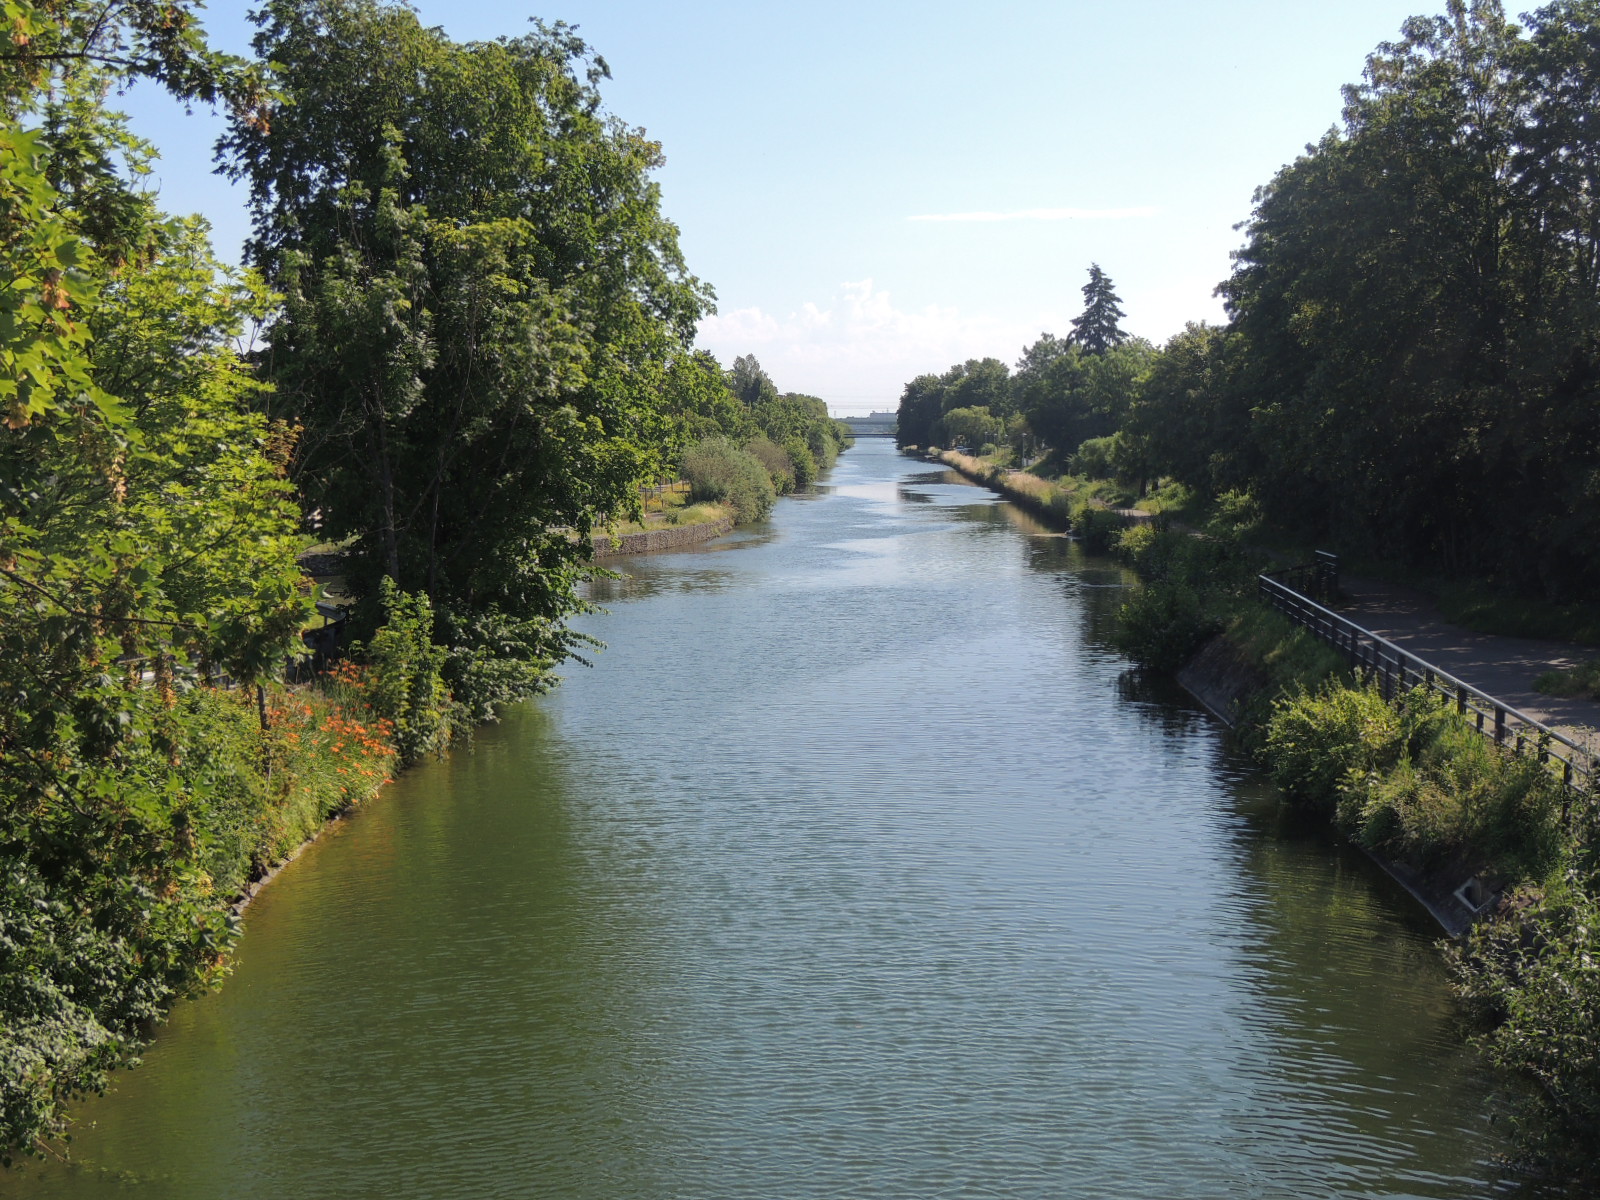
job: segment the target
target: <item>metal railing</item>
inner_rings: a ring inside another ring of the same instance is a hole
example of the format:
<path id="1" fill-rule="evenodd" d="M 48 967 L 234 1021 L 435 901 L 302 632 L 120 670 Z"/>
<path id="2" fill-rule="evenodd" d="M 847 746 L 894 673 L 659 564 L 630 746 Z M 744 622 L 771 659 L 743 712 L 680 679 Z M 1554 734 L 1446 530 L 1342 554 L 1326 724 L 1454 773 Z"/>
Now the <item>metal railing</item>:
<path id="1" fill-rule="evenodd" d="M 1375 682 L 1385 698 L 1390 700 L 1419 685 L 1450 698 L 1457 712 L 1478 732 L 1512 753 L 1535 753 L 1570 789 L 1586 790 L 1600 780 L 1600 761 L 1588 748 L 1338 614 L 1292 587 L 1285 579 L 1306 581 L 1308 572 L 1329 571 L 1326 562 L 1268 572 L 1258 576 L 1258 592 L 1264 602 L 1346 656 L 1354 669 Z M 1337 559 L 1332 559 L 1331 569 L 1336 591 Z"/>

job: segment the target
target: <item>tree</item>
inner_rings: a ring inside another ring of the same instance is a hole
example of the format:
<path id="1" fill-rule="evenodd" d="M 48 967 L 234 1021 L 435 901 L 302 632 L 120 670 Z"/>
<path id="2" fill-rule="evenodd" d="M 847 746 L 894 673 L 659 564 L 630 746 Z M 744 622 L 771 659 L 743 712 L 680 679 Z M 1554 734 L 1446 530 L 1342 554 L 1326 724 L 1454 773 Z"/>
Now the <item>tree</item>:
<path id="1" fill-rule="evenodd" d="M 755 408 L 777 399 L 778 393 L 776 386 L 754 355 L 737 356 L 729 373 L 729 388 L 748 408 Z"/>
<path id="2" fill-rule="evenodd" d="M 986 406 L 952 408 L 947 411 L 935 427 L 935 437 L 943 444 L 965 447 L 975 452 L 986 444 L 997 443 L 1004 439 L 1005 429 L 1004 423 L 990 413 Z"/>
<path id="3" fill-rule="evenodd" d="M 1102 354 L 1127 340 L 1128 336 L 1117 323 L 1125 315 L 1115 294 L 1110 280 L 1097 264 L 1091 264 L 1088 283 L 1081 289 L 1086 304 L 1083 313 L 1071 322 L 1073 329 L 1067 340 L 1091 355 Z"/>
<path id="4" fill-rule="evenodd" d="M 1129 339 L 1099 354 L 1090 354 L 1071 341 L 1046 334 L 1023 353 L 1012 388 L 1018 404 L 1022 404 L 1030 429 L 1064 461 L 1086 440 L 1111 436 L 1122 426 L 1134 397 L 1155 352 L 1143 339 Z"/>
<path id="5" fill-rule="evenodd" d="M 1235 486 L 1248 486 L 1249 469 L 1239 461 L 1249 447 L 1248 413 L 1242 420 L 1230 408 L 1226 356 L 1229 341 L 1227 329 L 1191 321 L 1181 333 L 1174 335 L 1154 358 L 1148 375 L 1139 390 L 1122 431 L 1139 443 L 1148 475 L 1167 475 L 1210 497 Z"/>
<path id="6" fill-rule="evenodd" d="M 911 446 L 926 447 L 933 444 L 933 427 L 942 414 L 943 389 L 938 376 L 930 373 L 918 376 L 905 385 L 898 407 L 895 440 L 900 448 Z"/>
<path id="7" fill-rule="evenodd" d="M 529 36 L 457 45 L 400 5 L 368 0 L 269 0 L 257 16 L 256 53 L 275 64 L 285 100 L 269 126 L 237 119 L 221 148 L 230 171 L 249 185 L 256 226 L 249 257 L 285 295 L 284 316 L 270 328 L 267 362 L 278 392 L 275 410 L 304 425 L 294 476 L 331 537 L 356 539 L 351 581 L 373 614 L 380 576 L 430 598 L 454 691 L 475 717 L 547 685 L 549 668 L 576 646 L 564 619 L 582 605 L 577 594 L 593 525 L 637 504 L 636 481 L 658 472 L 672 448 L 673 423 L 660 404 L 670 361 L 686 352 L 710 293 L 686 272 L 650 173 L 662 162 L 659 146 L 603 112 L 598 89 L 607 68 L 568 27 L 539 25 Z"/>

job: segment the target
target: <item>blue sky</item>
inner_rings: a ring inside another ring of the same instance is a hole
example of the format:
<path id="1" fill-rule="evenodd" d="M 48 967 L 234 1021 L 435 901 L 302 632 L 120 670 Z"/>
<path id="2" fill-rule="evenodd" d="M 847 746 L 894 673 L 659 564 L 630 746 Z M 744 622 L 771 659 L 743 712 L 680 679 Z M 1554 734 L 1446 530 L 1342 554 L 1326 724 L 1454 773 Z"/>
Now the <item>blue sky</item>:
<path id="1" fill-rule="evenodd" d="M 754 352 L 781 388 L 821 395 L 840 413 L 893 407 L 906 380 L 977 355 L 1013 361 L 1043 331 L 1066 334 L 1091 260 L 1103 266 L 1121 295 L 1128 329 L 1160 343 L 1189 321 L 1222 317 L 1211 290 L 1227 273 L 1254 190 L 1338 120 L 1341 84 L 1358 80 L 1366 55 L 1413 14 L 1439 11 L 1421 0 L 1145 2 L 995 2 L 988 5 L 817 0 L 803 5 L 637 0 L 560 0 L 542 9 L 488 0 L 418 0 L 419 16 L 460 41 L 522 32 L 530 15 L 573 23 L 613 70 L 603 90 L 609 110 L 661 142 L 668 160 L 658 179 L 691 270 L 716 288 L 719 313 L 702 324 L 699 342 L 724 360 Z M 210 217 L 220 252 L 233 257 L 247 230 L 242 195 L 209 171 L 218 122 L 142 89 L 124 99 L 138 129 L 162 150 L 155 174 L 166 209 Z M 204 17 L 215 45 L 246 53 L 249 4 L 213 0 Z"/>

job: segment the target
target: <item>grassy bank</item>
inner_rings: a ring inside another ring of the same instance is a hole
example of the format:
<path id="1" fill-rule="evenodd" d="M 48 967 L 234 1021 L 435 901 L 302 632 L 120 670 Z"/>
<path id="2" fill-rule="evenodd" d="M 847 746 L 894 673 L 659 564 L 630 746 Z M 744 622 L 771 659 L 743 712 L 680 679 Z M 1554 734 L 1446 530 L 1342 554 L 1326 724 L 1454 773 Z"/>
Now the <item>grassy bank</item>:
<path id="1" fill-rule="evenodd" d="M 927 456 L 946 465 L 970 479 L 996 491 L 1058 529 L 1069 530 L 1094 552 L 1107 552 L 1117 534 L 1128 522 L 1128 518 L 1113 510 L 1132 501 L 1130 494 L 1112 481 L 1063 476 L 1053 480 L 1027 471 L 1012 469 L 1006 465 L 1007 452 L 981 458 L 937 447 L 928 449 Z"/>
<path id="2" fill-rule="evenodd" d="M 714 501 L 672 505 L 657 513 L 645 514 L 642 521 L 619 522 L 593 535 L 593 555 L 598 559 L 616 555 L 682 547 L 713 538 L 731 529 L 737 522 L 737 514 L 731 505 Z"/>

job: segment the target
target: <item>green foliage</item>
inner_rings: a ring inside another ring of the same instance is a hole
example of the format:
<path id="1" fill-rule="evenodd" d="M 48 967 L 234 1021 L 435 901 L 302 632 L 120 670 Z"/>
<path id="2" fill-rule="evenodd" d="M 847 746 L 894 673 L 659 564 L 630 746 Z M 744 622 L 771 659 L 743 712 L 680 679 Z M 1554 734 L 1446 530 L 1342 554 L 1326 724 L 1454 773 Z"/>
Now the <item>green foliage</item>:
<path id="1" fill-rule="evenodd" d="M 713 355 L 705 351 L 673 357 L 665 376 L 663 401 L 665 408 L 681 422 L 683 427 L 679 442 L 688 445 L 707 437 L 722 435 L 742 443 L 756 434 L 756 427 L 747 407 L 732 391 L 726 375 Z"/>
<path id="2" fill-rule="evenodd" d="M 1499 875 L 1515 879 L 1541 878 L 1564 852 L 1562 785 L 1537 758 L 1510 756 L 1466 726 L 1443 695 L 1418 687 L 1391 706 L 1374 689 L 1330 685 L 1315 693 L 1303 693 L 1276 706 L 1264 743 L 1275 781 L 1295 800 L 1334 816 L 1338 826 L 1359 842 L 1412 863 L 1429 865 L 1445 861 L 1490 864 Z"/>
<path id="3" fill-rule="evenodd" d="M 763 436 L 749 440 L 744 447 L 744 452 L 759 462 L 766 471 L 776 494 L 789 494 L 797 487 L 797 469 L 787 449 L 778 445 L 769 438 Z"/>
<path id="4" fill-rule="evenodd" d="M 947 413 L 963 409 L 982 409 L 986 415 L 1000 422 L 1000 434 L 993 436 L 986 435 L 966 444 L 974 446 L 1003 436 L 1005 424 L 1017 410 L 1009 370 L 999 359 L 985 358 L 954 365 L 941 376 L 923 375 L 906 385 L 898 410 L 896 441 L 899 446 L 915 445 L 926 447 L 936 443 L 946 444 L 940 423 Z"/>
<path id="5" fill-rule="evenodd" d="M 1046 335 L 1024 352 L 1013 387 L 1017 405 L 1026 415 L 1029 427 L 1036 439 L 1055 450 L 1058 462 L 1068 460 L 1085 441 L 1113 436 L 1124 425 L 1157 352 L 1143 339 L 1124 340 L 1093 354 L 1071 342 Z"/>
<path id="6" fill-rule="evenodd" d="M 1090 264 L 1089 281 L 1082 289 L 1085 302 L 1084 313 L 1071 321 L 1072 331 L 1068 340 L 1089 355 L 1100 355 L 1128 340 L 1128 335 L 1120 328 L 1119 321 L 1125 315 L 1115 294 L 1110 280 L 1097 264 Z"/>
<path id="7" fill-rule="evenodd" d="M 369 665 L 371 682 L 367 700 L 374 713 L 392 723 L 392 740 L 402 765 L 413 763 L 428 754 L 443 750 L 450 738 L 454 710 L 444 677 L 448 651 L 434 642 L 434 615 L 426 595 L 402 593 L 389 578 L 380 581 L 379 598 L 385 621 L 367 644 L 352 646 L 352 657 Z"/>
<path id="8" fill-rule="evenodd" d="M 1122 515 L 1087 499 L 1079 498 L 1071 509 L 1070 526 L 1073 534 L 1089 553 L 1106 554 L 1112 549 L 1127 520 Z"/>
<path id="9" fill-rule="evenodd" d="M 1390 770 L 1399 759 L 1406 732 L 1401 713 L 1386 702 L 1374 687 L 1354 688 L 1333 684 L 1312 693 L 1300 693 L 1276 705 L 1265 739 L 1266 758 L 1276 784 L 1297 802 L 1333 817 L 1348 780 Z"/>
<path id="10" fill-rule="evenodd" d="M 1089 439 L 1081 443 L 1071 458 L 1070 468 L 1074 473 L 1091 478 L 1109 478 L 1114 472 L 1113 462 L 1116 444 L 1121 435 L 1117 433 L 1107 437 Z"/>
<path id="11" fill-rule="evenodd" d="M 271 301 L 252 277 L 221 274 L 198 223 L 164 221 L 134 181 L 145 151 L 100 104 L 129 73 L 151 76 L 186 98 L 226 97 L 248 115 L 260 73 L 206 50 L 190 6 L 7 2 L 8 50 L 0 58 L 0 414 L 0 968 L 0 1158 L 57 1129 L 62 1100 L 98 1087 L 178 994 L 217 975 L 234 928 L 227 901 L 279 844 L 289 774 L 267 744 L 268 672 L 280 666 L 301 624 L 298 507 L 282 473 L 294 435 L 251 411 L 261 394 L 238 351 L 245 325 L 263 317 Z M 220 669 L 251 685 L 225 693 L 206 684 Z M 18 127 L 25 117 L 40 119 L 40 132 Z"/>
<path id="12" fill-rule="evenodd" d="M 650 174 L 661 164 L 660 147 L 604 111 L 598 89 L 606 67 L 566 25 L 540 26 L 526 36 L 458 45 L 403 6 L 370 0 L 270 0 L 258 13 L 257 54 L 274 63 L 285 100 L 269 127 L 236 119 L 223 147 L 231 172 L 249 186 L 256 227 L 249 257 L 284 295 L 283 317 L 267 328 L 277 411 L 304 426 L 293 474 L 330 540 L 354 539 L 347 580 L 374 621 L 381 577 L 432 601 L 436 640 L 448 648 L 450 684 L 465 705 L 531 694 L 575 645 L 563 622 L 578 609 L 592 529 L 637 505 L 637 480 L 660 473 L 683 430 L 661 404 L 667 391 L 717 409 L 688 343 L 710 296 L 686 271 Z"/>
<path id="13" fill-rule="evenodd" d="M 762 463 L 724 438 L 707 438 L 685 452 L 681 468 L 683 475 L 691 484 L 691 499 L 723 501 L 733 507 L 737 522 L 745 523 L 763 519 L 771 510 L 775 497 L 770 476 Z"/>
<path id="14" fill-rule="evenodd" d="M 1524 1156 L 1545 1176 L 1583 1186 L 1600 1174 L 1600 1150 L 1592 1134 L 1600 1121 L 1600 970 L 1600 885 L 1588 858 L 1543 885 L 1528 887 L 1514 894 L 1498 916 L 1475 926 L 1465 946 L 1450 950 L 1458 989 L 1488 1027 L 1478 1040 L 1495 1065 L 1527 1081 L 1513 1118 Z"/>
<path id="15" fill-rule="evenodd" d="M 728 374 L 728 386 L 731 393 L 748 409 L 755 409 L 776 403 L 779 397 L 776 386 L 754 355 L 737 356 Z"/>
<path id="16" fill-rule="evenodd" d="M 1581 697 L 1600 699 L 1600 660 L 1590 660 L 1570 670 L 1554 670 L 1543 673 L 1536 678 L 1534 684 L 1536 690 L 1542 693 L 1562 697 Z"/>
<path id="17" fill-rule="evenodd" d="M 1131 403 L 1124 432 L 1141 443 L 1148 475 L 1167 475 L 1209 496 L 1245 476 L 1246 469 L 1236 458 L 1249 447 L 1248 430 L 1235 413 L 1219 402 L 1227 383 L 1228 330 L 1191 322 L 1153 357 L 1149 372 Z"/>
<path id="18" fill-rule="evenodd" d="M 6 0 L 1 10 L 7 27 L 6 47 L 0 54 L 0 90 L 5 116 L 13 118 L 47 101 L 53 91 L 85 77 L 108 84 L 131 76 L 153 79 L 178 98 L 208 102 L 225 101 L 233 110 L 259 118 L 266 101 L 264 67 L 211 49 L 196 11 L 204 6 L 196 0 L 168 0 L 164 3 L 98 3 L 93 0 Z"/>
<path id="19" fill-rule="evenodd" d="M 933 425 L 932 437 L 941 444 L 962 447 L 976 447 L 997 442 L 1004 437 L 1004 422 L 992 415 L 986 406 L 952 408 Z"/>
<path id="20" fill-rule="evenodd" d="M 816 480 L 820 470 L 818 462 L 807 441 L 798 436 L 792 435 L 784 440 L 782 448 L 790 463 L 794 478 L 794 486 L 800 490 L 808 489 Z"/>
<path id="21" fill-rule="evenodd" d="M 1173 581 L 1145 583 L 1121 608 L 1114 642 L 1117 648 L 1142 666 L 1158 672 L 1175 672 L 1211 637 L 1221 630 L 1222 622 L 1209 612 L 1201 594 L 1185 583 Z"/>
<path id="22" fill-rule="evenodd" d="M 112 416 L 110 400 L 89 378 L 86 350 L 90 332 L 73 312 L 95 302 L 97 288 L 90 251 L 71 230 L 68 219 L 55 208 L 59 196 L 46 177 L 46 159 L 38 133 L 26 133 L 14 127 L 0 127 L 0 270 L 6 285 L 0 292 L 0 412 L 8 429 L 17 430 L 54 410 L 70 406 L 94 408 L 102 418 Z"/>
<path id="23" fill-rule="evenodd" d="M 688 446 L 722 438 L 741 446 L 765 468 L 772 487 L 779 495 L 810 487 L 822 472 L 833 465 L 841 449 L 853 441 L 846 425 L 830 418 L 824 400 L 797 393 L 781 393 L 753 355 L 738 356 L 733 369 L 723 374 L 711 355 L 701 352 L 675 360 L 668 372 L 667 408 L 681 423 Z M 757 504 L 749 511 L 767 511 Z"/>

